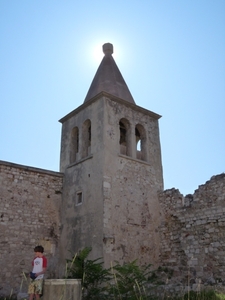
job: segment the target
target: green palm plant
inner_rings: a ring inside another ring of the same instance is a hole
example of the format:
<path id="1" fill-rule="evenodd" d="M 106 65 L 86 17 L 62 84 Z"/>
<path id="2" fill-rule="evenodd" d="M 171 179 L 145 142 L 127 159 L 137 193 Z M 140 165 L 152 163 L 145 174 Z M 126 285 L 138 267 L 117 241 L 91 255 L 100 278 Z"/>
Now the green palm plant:
<path id="1" fill-rule="evenodd" d="M 115 281 L 111 283 L 111 287 L 110 294 L 113 295 L 113 299 L 123 300 L 127 299 L 132 300 L 138 300 L 151 299 L 146 290 L 147 285 L 152 275 L 152 271 L 150 270 L 151 266 L 150 264 L 146 266 L 140 267 L 137 264 L 136 260 L 129 263 L 122 264 L 124 265 L 117 264 L 113 267 L 110 267 Z"/>
<path id="2" fill-rule="evenodd" d="M 157 298 L 152 291 L 156 286 L 165 284 L 165 278 L 171 278 L 173 271 L 168 269 L 160 267 L 156 270 L 152 270 L 151 264 L 144 266 L 138 266 L 136 260 L 129 263 L 125 263 L 121 265 L 117 262 L 115 266 L 112 265 L 110 269 L 104 269 L 102 259 L 100 258 L 93 260 L 89 260 L 88 257 L 91 251 L 91 247 L 86 247 L 77 254 L 73 256 L 72 260 L 67 260 L 67 267 L 66 278 L 72 278 L 81 279 L 82 285 L 82 300 L 154 300 L 158 299 L 162 300 L 162 298 Z M 199 293 L 192 291 L 180 297 L 173 296 L 163 297 L 164 299 L 183 300 L 225 300 L 225 295 L 212 290 L 210 291 L 203 291 Z"/>
<path id="3" fill-rule="evenodd" d="M 82 300 L 96 300 L 103 299 L 101 300 L 107 299 L 107 282 L 109 282 L 111 278 L 111 274 L 110 274 L 109 270 L 103 268 L 103 263 L 101 258 L 96 259 L 92 260 L 87 259 L 87 258 L 92 248 L 87 247 L 82 250 L 70 260 L 67 260 L 67 278 L 74 278 L 81 279 L 82 285 Z"/>

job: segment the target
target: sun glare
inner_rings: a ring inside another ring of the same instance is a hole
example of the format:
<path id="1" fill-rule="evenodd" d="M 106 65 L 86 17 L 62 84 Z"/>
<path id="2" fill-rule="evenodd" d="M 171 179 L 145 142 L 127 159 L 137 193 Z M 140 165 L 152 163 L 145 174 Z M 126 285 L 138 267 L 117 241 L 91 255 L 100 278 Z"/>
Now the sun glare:
<path id="1" fill-rule="evenodd" d="M 92 48 L 91 54 L 92 56 L 92 60 L 94 60 L 94 62 L 100 63 L 102 59 L 104 56 L 103 50 L 102 48 L 104 43 L 109 43 L 113 44 L 113 56 L 114 58 L 118 58 L 120 52 L 119 47 L 112 42 L 110 41 L 106 41 L 104 42 L 100 42 L 95 44 Z"/>
<path id="2" fill-rule="evenodd" d="M 96 62 L 101 62 L 102 59 L 104 55 L 102 48 L 102 44 L 98 43 L 100 44 L 96 44 L 93 48 L 92 55 L 92 57 L 95 62 L 98 61 Z"/>
<path id="3" fill-rule="evenodd" d="M 122 61 L 120 60 L 125 58 L 123 49 L 121 49 L 121 44 L 118 40 L 116 43 L 115 39 L 111 38 L 112 39 L 108 38 L 104 39 L 103 38 L 96 41 L 97 40 L 92 40 L 90 39 L 89 43 L 90 47 L 87 47 L 84 52 L 85 52 L 86 61 L 87 61 L 89 65 L 93 66 L 94 68 L 98 67 L 102 60 L 104 56 L 103 49 L 103 45 L 106 43 L 111 43 L 113 46 L 113 53 L 112 55 L 116 62 L 118 62 Z"/>

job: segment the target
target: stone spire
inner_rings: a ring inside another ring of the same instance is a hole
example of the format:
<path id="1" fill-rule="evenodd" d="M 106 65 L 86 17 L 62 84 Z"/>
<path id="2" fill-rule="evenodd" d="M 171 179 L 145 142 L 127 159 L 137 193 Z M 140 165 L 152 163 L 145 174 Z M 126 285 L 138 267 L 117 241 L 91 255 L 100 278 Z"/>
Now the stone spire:
<path id="1" fill-rule="evenodd" d="M 133 104 L 135 104 L 135 102 L 123 78 L 123 77 L 112 56 L 113 50 L 113 45 L 109 43 L 103 44 L 103 51 L 105 55 L 102 60 L 100 65 L 95 75 L 88 92 L 84 102 L 86 102 L 98 94 L 103 91 L 120 98 Z"/>

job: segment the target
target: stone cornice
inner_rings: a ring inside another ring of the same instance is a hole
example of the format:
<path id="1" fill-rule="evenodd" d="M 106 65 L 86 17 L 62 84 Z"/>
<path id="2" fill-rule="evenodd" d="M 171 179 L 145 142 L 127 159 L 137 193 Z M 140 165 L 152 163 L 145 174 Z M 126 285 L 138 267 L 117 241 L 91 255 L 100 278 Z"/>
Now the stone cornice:
<path id="1" fill-rule="evenodd" d="M 155 119 L 157 119 L 161 118 L 161 115 L 155 113 L 146 109 L 129 102 L 117 97 L 102 91 L 102 92 L 95 96 L 91 99 L 81 105 L 59 120 L 59 122 L 63 123 L 74 115 L 76 114 L 90 105 L 99 99 L 103 97 L 108 98 L 111 100 L 121 104 L 130 108 L 134 110 L 150 116 Z"/>

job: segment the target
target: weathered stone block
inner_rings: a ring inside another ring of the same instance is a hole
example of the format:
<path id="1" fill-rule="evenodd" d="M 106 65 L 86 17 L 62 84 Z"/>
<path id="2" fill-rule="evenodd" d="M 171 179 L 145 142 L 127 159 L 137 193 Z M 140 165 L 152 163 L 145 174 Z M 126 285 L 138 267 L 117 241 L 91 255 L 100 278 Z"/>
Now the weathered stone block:
<path id="1" fill-rule="evenodd" d="M 81 300 L 81 280 L 77 279 L 46 279 L 44 283 L 44 289 L 43 300 Z"/>

